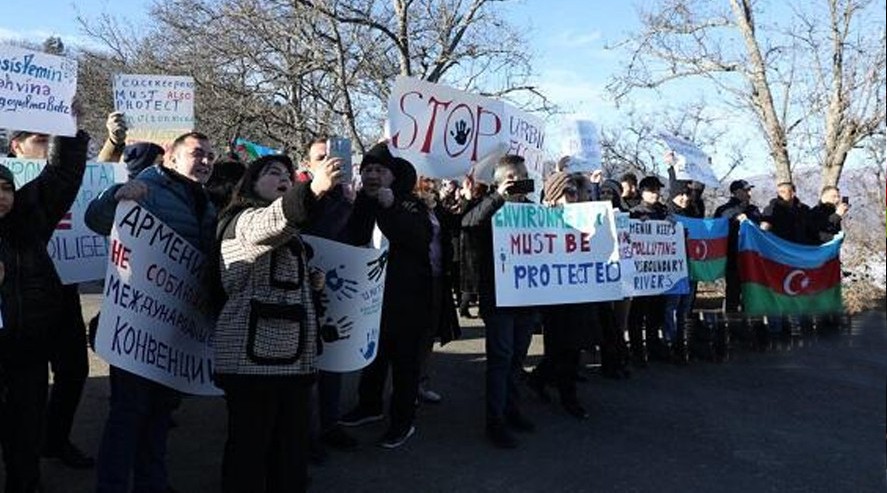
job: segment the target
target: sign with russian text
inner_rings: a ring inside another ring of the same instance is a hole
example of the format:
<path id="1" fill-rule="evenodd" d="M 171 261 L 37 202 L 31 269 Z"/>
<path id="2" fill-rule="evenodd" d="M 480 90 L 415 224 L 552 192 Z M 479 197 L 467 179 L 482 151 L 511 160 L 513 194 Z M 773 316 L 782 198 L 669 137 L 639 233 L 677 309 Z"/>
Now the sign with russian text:
<path id="1" fill-rule="evenodd" d="M 202 395 L 219 395 L 223 393 L 213 385 L 213 357 L 212 336 L 214 321 L 210 315 L 210 303 L 203 283 L 204 255 L 180 235 L 137 203 L 124 200 L 118 205 L 110 239 L 110 252 L 95 351 L 110 364 L 181 392 Z"/>
<path id="2" fill-rule="evenodd" d="M 108 240 L 105 236 L 96 234 L 85 225 L 84 216 L 89 203 L 103 191 L 113 184 L 125 182 L 127 175 L 124 165 L 119 163 L 97 163 L 91 162 L 87 164 L 82 184 L 70 209 L 61 220 L 47 246 L 48 252 L 63 283 L 68 284 L 97 280 L 104 278 L 107 266 Z M 31 160 L 12 158 L 0 158 L 0 163 L 12 171 L 17 189 L 37 177 L 46 165 L 45 160 Z"/>
<path id="3" fill-rule="evenodd" d="M 331 372 L 352 372 L 366 367 L 375 359 L 379 345 L 379 336 L 388 252 L 387 246 L 382 249 L 357 247 L 306 235 L 302 239 L 312 246 L 315 253 L 310 265 L 325 271 L 325 286 L 318 312 L 318 355 L 316 363 L 319 369 Z"/>
<path id="4" fill-rule="evenodd" d="M 691 180 L 700 182 L 711 187 L 719 187 L 719 182 L 711 168 L 709 156 L 701 150 L 693 143 L 675 136 L 663 132 L 658 135 L 670 150 L 674 152 L 675 156 L 675 161 L 673 165 L 675 170 L 676 179 L 681 180 Z"/>
<path id="5" fill-rule="evenodd" d="M 623 277 L 623 290 L 626 297 L 634 297 L 658 295 L 689 294 L 688 268 L 685 241 L 684 229 L 681 224 L 663 220 L 648 220 L 630 219 L 621 223 L 626 228 L 619 231 Z"/>
<path id="6" fill-rule="evenodd" d="M 76 121 L 72 111 L 72 102 L 76 92 L 77 82 L 77 64 L 75 60 L 9 45 L 0 45 L 0 127 L 17 130 L 24 130 L 53 135 L 72 136 L 76 135 Z"/>
<path id="7" fill-rule="evenodd" d="M 562 155 L 570 157 L 568 171 L 592 171 L 601 169 L 601 152 L 600 141 L 597 126 L 590 120 L 569 120 L 565 126 L 561 149 Z"/>
<path id="8" fill-rule="evenodd" d="M 612 205 L 608 202 L 585 202 L 557 207 L 528 204 L 506 203 L 493 217 L 493 249 L 497 306 L 553 305 L 622 299 L 622 277 Z"/>
<path id="9" fill-rule="evenodd" d="M 114 76 L 113 86 L 115 110 L 124 113 L 127 127 L 127 141 L 150 141 L 162 145 L 193 129 L 194 123 L 194 78 L 183 76 L 118 74 Z"/>
<path id="10" fill-rule="evenodd" d="M 405 77 L 398 77 L 388 102 L 388 119 L 389 147 L 393 155 L 410 161 L 421 175 L 438 178 L 458 178 L 466 175 L 476 162 L 493 163 L 504 154 L 518 155 L 525 158 L 528 169 L 541 175 L 543 171 L 543 149 L 545 134 L 542 120 L 503 102 L 458 90 L 445 86 Z M 485 179 L 476 173 L 475 178 Z"/>

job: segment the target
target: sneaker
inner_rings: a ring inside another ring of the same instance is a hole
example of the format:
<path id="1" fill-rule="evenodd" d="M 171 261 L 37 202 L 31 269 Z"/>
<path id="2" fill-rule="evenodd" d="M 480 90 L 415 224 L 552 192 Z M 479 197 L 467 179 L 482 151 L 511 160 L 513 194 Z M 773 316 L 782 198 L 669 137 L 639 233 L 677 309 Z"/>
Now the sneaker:
<path id="1" fill-rule="evenodd" d="M 405 443 L 409 438 L 415 434 L 416 430 L 415 426 L 411 425 L 406 431 L 402 432 L 388 431 L 382 438 L 379 444 L 382 448 L 389 449 L 394 449 L 399 447 Z"/>
<path id="2" fill-rule="evenodd" d="M 352 450 L 358 447 L 359 443 L 354 437 L 345 431 L 342 427 L 337 425 L 321 434 L 321 441 L 325 444 L 333 448 L 340 450 Z"/>
<path id="3" fill-rule="evenodd" d="M 420 386 L 418 392 L 418 398 L 421 402 L 435 404 L 442 402 L 442 396 L 438 393 L 432 390 L 428 389 L 423 386 Z"/>
<path id="4" fill-rule="evenodd" d="M 358 426 L 383 420 L 385 415 L 380 412 L 369 412 L 358 406 L 354 409 L 341 417 L 338 422 L 340 425 L 348 427 L 354 427 Z"/>
<path id="5" fill-rule="evenodd" d="M 535 425 L 528 419 L 520 413 L 510 413 L 506 415 L 505 420 L 507 426 L 517 431 L 527 433 L 531 433 L 535 431 Z"/>
<path id="6" fill-rule="evenodd" d="M 70 442 L 57 447 L 45 447 L 42 452 L 42 457 L 58 459 L 64 465 L 73 469 L 89 469 L 95 466 L 95 460 Z"/>
<path id="7" fill-rule="evenodd" d="M 489 423 L 486 428 L 486 436 L 492 443 L 495 446 L 502 449 L 513 449 L 518 447 L 519 443 L 512 433 L 508 430 L 502 422 L 497 422 L 495 423 Z"/>

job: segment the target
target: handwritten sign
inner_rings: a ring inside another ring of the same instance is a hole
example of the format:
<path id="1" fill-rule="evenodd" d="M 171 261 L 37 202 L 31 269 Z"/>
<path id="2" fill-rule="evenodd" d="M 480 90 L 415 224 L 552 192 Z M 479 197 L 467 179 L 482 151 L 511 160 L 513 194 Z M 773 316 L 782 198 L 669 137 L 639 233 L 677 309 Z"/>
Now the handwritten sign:
<path id="1" fill-rule="evenodd" d="M 96 352 L 110 364 L 182 392 L 203 395 L 218 395 L 222 392 L 214 386 L 212 378 L 213 363 L 212 332 L 215 324 L 208 314 L 210 305 L 202 280 L 204 269 L 204 255 L 168 226 L 137 203 L 126 201 L 118 205 L 110 240 L 110 255 L 104 287 L 104 295 L 96 341 Z"/>
<path id="2" fill-rule="evenodd" d="M 563 156 L 570 156 L 569 171 L 593 171 L 601 168 L 601 152 L 600 141 L 597 126 L 590 120 L 570 120 L 565 126 L 561 149 Z"/>
<path id="3" fill-rule="evenodd" d="M 619 222 L 622 227 L 618 232 L 620 244 L 623 278 L 623 290 L 626 296 L 647 296 L 665 294 L 687 294 L 689 290 L 688 271 L 684 232 L 682 224 L 661 220 L 649 220 L 643 221 L 635 219 L 625 220 L 624 215 Z"/>
<path id="4" fill-rule="evenodd" d="M 532 204 L 507 203 L 493 216 L 493 240 L 497 306 L 553 305 L 618 299 L 622 298 L 622 277 L 612 205 L 608 202 L 587 202 L 556 207 L 549 207 Z"/>
<path id="5" fill-rule="evenodd" d="M 147 141 L 164 144 L 193 129 L 194 123 L 194 78 L 184 76 L 119 74 L 114 76 L 113 86 L 115 110 L 124 112 L 127 126 L 127 141 Z"/>
<path id="6" fill-rule="evenodd" d="M 126 180 L 127 174 L 124 165 L 117 163 L 95 163 L 91 162 L 86 164 L 86 169 L 80 189 L 69 211 L 58 225 L 47 247 L 50 256 L 63 283 L 69 284 L 101 279 L 105 276 L 108 250 L 108 241 L 106 237 L 97 234 L 85 226 L 84 216 L 89 203 L 108 187 L 116 183 L 122 183 Z M 0 158 L 0 163 L 12 171 L 17 189 L 36 178 L 45 167 L 45 161 L 10 158 Z"/>
<path id="7" fill-rule="evenodd" d="M 677 180 L 692 180 L 700 182 L 711 187 L 719 187 L 719 181 L 712 170 L 710 164 L 708 155 L 702 151 L 693 143 L 672 135 L 663 132 L 658 135 L 665 143 L 667 147 L 675 153 L 675 160 L 674 167 Z"/>
<path id="8" fill-rule="evenodd" d="M 439 178 L 456 178 L 466 175 L 475 163 L 487 163 L 484 168 L 488 174 L 496 160 L 506 154 L 524 156 L 528 169 L 541 175 L 543 171 L 543 148 L 545 136 L 543 121 L 503 102 L 440 85 L 405 77 L 398 77 L 388 102 L 389 147 L 393 155 L 410 161 L 421 175 Z M 484 180 L 483 173 L 476 173 L 475 177 Z"/>
<path id="9" fill-rule="evenodd" d="M 77 62 L 71 59 L 3 44 L 0 48 L 0 127 L 55 135 L 72 136 L 76 134 L 76 122 L 72 112 L 72 102 L 77 88 Z"/>
<path id="10" fill-rule="evenodd" d="M 387 248 L 381 249 L 357 247 L 307 235 L 302 238 L 312 246 L 316 254 L 311 263 L 327 273 L 321 308 L 323 312 L 318 329 L 318 368 L 332 372 L 350 372 L 366 367 L 374 360 L 378 351 L 381 316 L 388 252 Z"/>

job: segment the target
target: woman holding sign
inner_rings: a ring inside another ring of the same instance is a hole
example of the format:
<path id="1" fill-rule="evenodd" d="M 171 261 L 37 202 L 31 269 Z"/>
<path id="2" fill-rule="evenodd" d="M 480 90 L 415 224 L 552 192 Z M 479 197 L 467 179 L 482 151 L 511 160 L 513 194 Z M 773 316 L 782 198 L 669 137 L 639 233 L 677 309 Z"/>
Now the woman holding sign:
<path id="1" fill-rule="evenodd" d="M 215 336 L 216 383 L 225 391 L 228 413 L 228 434 L 223 463 L 223 491 L 227 493 L 296 492 L 306 490 L 309 416 L 309 392 L 315 376 L 316 339 L 317 327 L 311 290 L 322 290 L 323 276 L 310 275 L 307 263 L 312 253 L 300 237 L 300 231 L 307 223 L 319 199 L 341 180 L 341 172 L 336 161 L 330 161 L 307 183 L 292 183 L 294 167 L 288 156 L 270 155 L 258 159 L 250 164 L 218 222 L 221 241 L 221 280 L 228 298 L 220 314 Z"/>

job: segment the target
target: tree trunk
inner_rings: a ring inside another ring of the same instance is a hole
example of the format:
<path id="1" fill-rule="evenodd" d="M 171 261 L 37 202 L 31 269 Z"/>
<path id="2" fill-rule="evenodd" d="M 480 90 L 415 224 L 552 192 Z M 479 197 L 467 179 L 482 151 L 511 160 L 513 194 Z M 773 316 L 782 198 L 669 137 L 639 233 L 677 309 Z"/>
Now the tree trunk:
<path id="1" fill-rule="evenodd" d="M 752 16 L 752 8 L 750 0 L 730 0 L 738 28 L 745 42 L 750 65 L 747 77 L 753 88 L 752 99 L 754 106 L 760 117 L 774 163 L 777 182 L 792 181 L 791 164 L 788 152 L 785 130 L 778 117 L 767 77 L 767 68 L 756 39 L 754 20 Z"/>

